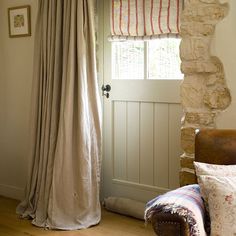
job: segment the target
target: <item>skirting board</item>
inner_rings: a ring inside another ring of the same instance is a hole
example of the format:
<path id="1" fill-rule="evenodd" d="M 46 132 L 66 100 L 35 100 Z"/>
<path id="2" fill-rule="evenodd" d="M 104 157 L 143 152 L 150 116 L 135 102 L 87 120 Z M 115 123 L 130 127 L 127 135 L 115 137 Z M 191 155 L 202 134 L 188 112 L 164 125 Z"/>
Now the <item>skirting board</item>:
<path id="1" fill-rule="evenodd" d="M 23 200 L 24 194 L 24 189 L 22 188 L 20 188 L 13 186 L 0 184 L 0 195 L 6 197 L 18 200 Z"/>

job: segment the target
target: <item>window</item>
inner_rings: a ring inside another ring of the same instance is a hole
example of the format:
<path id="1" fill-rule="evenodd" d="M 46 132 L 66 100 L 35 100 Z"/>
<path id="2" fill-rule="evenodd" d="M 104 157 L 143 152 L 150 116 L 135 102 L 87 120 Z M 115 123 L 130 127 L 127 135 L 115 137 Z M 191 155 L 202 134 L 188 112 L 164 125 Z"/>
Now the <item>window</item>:
<path id="1" fill-rule="evenodd" d="M 180 70 L 180 62 L 179 51 L 180 39 L 172 38 L 164 38 L 162 39 L 152 40 L 144 42 L 145 41 L 137 41 L 115 42 L 112 43 L 112 79 L 137 79 L 139 80 L 144 79 L 149 79 L 153 80 L 158 79 L 163 80 L 178 79 L 182 79 L 183 75 Z"/>

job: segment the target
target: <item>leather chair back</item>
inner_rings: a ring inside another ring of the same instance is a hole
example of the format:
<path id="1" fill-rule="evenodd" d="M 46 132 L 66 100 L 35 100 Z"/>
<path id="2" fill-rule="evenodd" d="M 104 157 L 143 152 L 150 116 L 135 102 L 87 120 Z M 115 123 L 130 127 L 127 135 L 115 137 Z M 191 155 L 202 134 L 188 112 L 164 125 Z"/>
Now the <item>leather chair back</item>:
<path id="1" fill-rule="evenodd" d="M 196 134 L 195 141 L 195 160 L 199 162 L 201 162 L 213 164 L 222 164 L 227 165 L 236 164 L 236 130 L 202 129 Z"/>

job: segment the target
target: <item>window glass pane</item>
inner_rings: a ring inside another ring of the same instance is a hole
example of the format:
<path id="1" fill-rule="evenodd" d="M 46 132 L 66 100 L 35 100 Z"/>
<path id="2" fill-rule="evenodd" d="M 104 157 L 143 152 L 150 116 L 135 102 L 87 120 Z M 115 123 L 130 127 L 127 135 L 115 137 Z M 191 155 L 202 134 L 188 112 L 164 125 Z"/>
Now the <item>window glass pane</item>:
<path id="1" fill-rule="evenodd" d="M 144 79 L 144 42 L 138 41 L 128 41 L 126 42 L 113 42 L 112 45 L 112 79 Z"/>
<path id="2" fill-rule="evenodd" d="M 179 51 L 180 39 L 172 38 L 164 38 L 162 39 L 152 40 L 148 42 L 148 79 L 183 79 L 183 75 L 180 70 L 180 63 L 181 63 L 179 55 Z"/>

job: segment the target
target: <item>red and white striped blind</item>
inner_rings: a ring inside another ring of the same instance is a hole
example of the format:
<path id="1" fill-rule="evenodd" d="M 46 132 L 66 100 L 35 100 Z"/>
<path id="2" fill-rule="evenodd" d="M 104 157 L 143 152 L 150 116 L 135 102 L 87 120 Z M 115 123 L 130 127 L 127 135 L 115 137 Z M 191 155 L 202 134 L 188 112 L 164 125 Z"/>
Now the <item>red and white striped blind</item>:
<path id="1" fill-rule="evenodd" d="M 182 0 L 111 0 L 111 13 L 110 15 L 111 19 L 110 23 L 111 27 L 111 31 L 110 40 L 118 40 L 153 39 L 165 36 L 175 36 L 179 34 L 180 26 L 180 15 L 182 8 Z"/>

